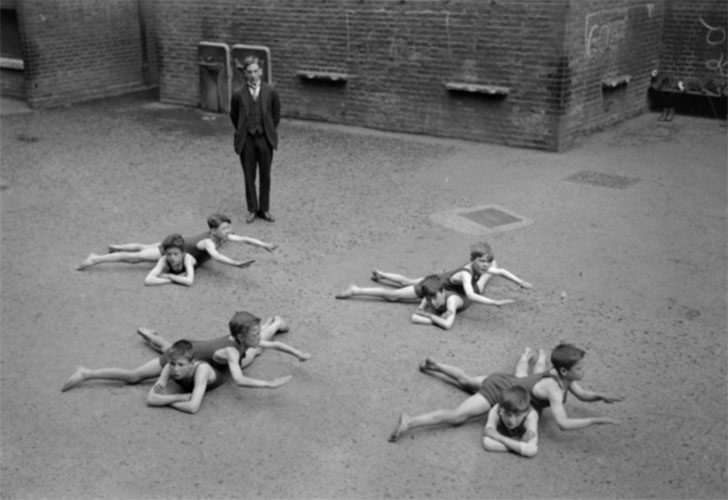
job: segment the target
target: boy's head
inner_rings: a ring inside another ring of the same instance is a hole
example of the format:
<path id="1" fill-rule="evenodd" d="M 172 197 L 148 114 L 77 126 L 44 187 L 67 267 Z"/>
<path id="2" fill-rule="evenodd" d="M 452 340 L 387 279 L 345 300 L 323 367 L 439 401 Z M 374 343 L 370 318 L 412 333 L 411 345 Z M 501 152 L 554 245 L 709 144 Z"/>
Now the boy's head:
<path id="1" fill-rule="evenodd" d="M 161 243 L 162 250 L 170 266 L 174 268 L 178 268 L 183 260 L 185 252 L 185 243 L 183 237 L 179 234 L 175 233 L 167 236 Z"/>
<path id="2" fill-rule="evenodd" d="M 171 369 L 170 373 L 170 377 L 175 380 L 179 380 L 189 378 L 194 371 L 194 356 L 192 344 L 186 340 L 179 340 L 172 345 L 167 352 L 169 359 L 169 364 Z"/>
<path id="3" fill-rule="evenodd" d="M 507 388 L 503 391 L 498 412 L 500 419 L 507 428 L 512 430 L 521 425 L 530 410 L 530 392 L 524 387 L 516 385 Z"/>
<path id="4" fill-rule="evenodd" d="M 207 220 L 208 227 L 213 234 L 221 239 L 226 239 L 231 230 L 231 222 L 230 218 L 223 214 L 216 213 L 211 215 Z"/>
<path id="5" fill-rule="evenodd" d="M 492 249 L 488 243 L 484 242 L 477 242 L 471 246 L 470 253 L 471 262 L 476 266 L 481 273 L 487 272 L 487 271 L 494 260 L 494 255 Z"/>
<path id="6" fill-rule="evenodd" d="M 422 294 L 429 304 L 436 308 L 441 306 L 445 300 L 444 282 L 439 276 L 432 274 L 434 275 L 429 275 L 422 280 L 421 285 Z"/>
<path id="7" fill-rule="evenodd" d="M 229 322 L 230 333 L 238 344 L 244 344 L 249 347 L 256 347 L 260 342 L 260 318 L 246 311 L 237 311 Z"/>
<path id="8" fill-rule="evenodd" d="M 583 376 L 582 360 L 585 354 L 584 350 L 578 348 L 571 344 L 564 343 L 557 346 L 551 351 L 551 364 L 561 377 L 567 377 L 573 380 L 580 380 Z"/>

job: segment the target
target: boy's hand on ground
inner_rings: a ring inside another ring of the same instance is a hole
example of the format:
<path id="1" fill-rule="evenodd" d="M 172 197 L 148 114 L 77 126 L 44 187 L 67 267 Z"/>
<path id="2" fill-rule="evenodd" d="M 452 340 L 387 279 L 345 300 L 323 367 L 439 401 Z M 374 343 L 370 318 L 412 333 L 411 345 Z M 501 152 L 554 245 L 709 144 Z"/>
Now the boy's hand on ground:
<path id="1" fill-rule="evenodd" d="M 275 251 L 278 247 L 278 245 L 276 244 L 270 244 L 266 246 L 265 245 L 265 249 L 270 252 L 271 252 Z"/>
<path id="2" fill-rule="evenodd" d="M 593 420 L 597 424 L 604 424 L 619 425 L 621 422 L 618 420 L 613 418 L 607 417 L 598 417 Z"/>
<path id="3" fill-rule="evenodd" d="M 282 377 L 275 379 L 274 380 L 270 382 L 270 387 L 273 388 L 278 388 L 285 384 L 289 382 L 293 377 L 294 376 L 290 375 L 288 376 Z"/>
<path id="4" fill-rule="evenodd" d="M 607 404 L 611 404 L 616 402 L 620 402 L 624 401 L 624 397 L 620 396 L 602 395 L 601 396 L 601 400 Z"/>
<path id="5" fill-rule="evenodd" d="M 299 360 L 303 362 L 311 358 L 311 355 L 308 353 L 302 352 L 297 356 Z"/>
<path id="6" fill-rule="evenodd" d="M 532 284 L 528 282 L 524 281 L 521 281 L 520 286 L 525 289 L 529 289 L 533 288 Z"/>
<path id="7" fill-rule="evenodd" d="M 505 300 L 496 301 L 496 305 L 499 307 L 505 305 L 510 304 L 515 302 L 515 300 L 511 299 L 503 299 Z"/>
<path id="8" fill-rule="evenodd" d="M 250 266 L 256 261 L 252 259 L 251 260 L 243 261 L 236 264 L 238 268 L 245 268 Z"/>

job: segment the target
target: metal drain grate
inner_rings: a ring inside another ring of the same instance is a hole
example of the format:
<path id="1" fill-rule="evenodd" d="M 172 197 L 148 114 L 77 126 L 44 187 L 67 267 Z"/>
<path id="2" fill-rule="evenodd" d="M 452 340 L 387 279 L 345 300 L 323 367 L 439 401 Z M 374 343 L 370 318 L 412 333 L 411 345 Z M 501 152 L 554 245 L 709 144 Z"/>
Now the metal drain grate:
<path id="1" fill-rule="evenodd" d="M 492 207 L 487 208 L 470 212 L 465 212 L 459 214 L 463 217 L 491 229 L 501 226 L 522 222 L 522 219 Z"/>
<path id="2" fill-rule="evenodd" d="M 524 227 L 533 224 L 531 220 L 513 213 L 506 209 L 497 205 L 486 205 L 460 209 L 450 210 L 429 215 L 432 221 L 454 230 L 474 235 L 482 235 L 488 233 L 506 231 Z"/>
<path id="3" fill-rule="evenodd" d="M 601 172 L 584 171 L 580 171 L 564 179 L 571 182 L 587 184 L 604 187 L 619 189 L 625 189 L 641 181 L 641 179 L 639 178 L 600 173 Z"/>

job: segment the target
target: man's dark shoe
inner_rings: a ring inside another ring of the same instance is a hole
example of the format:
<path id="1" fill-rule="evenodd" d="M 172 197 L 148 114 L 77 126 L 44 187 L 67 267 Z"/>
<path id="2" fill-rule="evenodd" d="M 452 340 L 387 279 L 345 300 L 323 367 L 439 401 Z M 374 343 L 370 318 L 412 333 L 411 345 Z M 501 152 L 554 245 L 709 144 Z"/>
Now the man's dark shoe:
<path id="1" fill-rule="evenodd" d="M 246 218 L 246 223 L 251 223 L 255 220 L 256 216 L 256 213 L 254 212 L 249 212 Z"/>
<path id="2" fill-rule="evenodd" d="M 269 222 L 274 222 L 275 220 L 275 219 L 270 212 L 263 212 L 260 217 Z"/>

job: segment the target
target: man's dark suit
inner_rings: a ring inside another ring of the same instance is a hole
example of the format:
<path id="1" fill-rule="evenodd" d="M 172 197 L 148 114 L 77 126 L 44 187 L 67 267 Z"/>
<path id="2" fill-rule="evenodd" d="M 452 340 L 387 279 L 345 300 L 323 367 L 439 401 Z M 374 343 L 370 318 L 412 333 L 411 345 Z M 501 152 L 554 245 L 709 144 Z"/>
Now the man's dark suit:
<path id="1" fill-rule="evenodd" d="M 235 128 L 234 145 L 235 151 L 240 157 L 245 178 L 246 190 L 246 200 L 248 212 L 263 214 L 269 212 L 270 174 L 273 155 L 273 151 L 277 148 L 278 142 L 277 127 L 280 121 L 280 101 L 277 91 L 265 82 L 261 82 L 258 97 L 255 101 L 246 85 L 232 94 L 230 117 Z M 257 105 L 260 101 L 262 116 L 262 134 L 250 133 L 248 121 L 252 107 Z M 259 166 L 260 188 L 260 197 L 259 201 L 256 192 L 256 166 Z"/>

